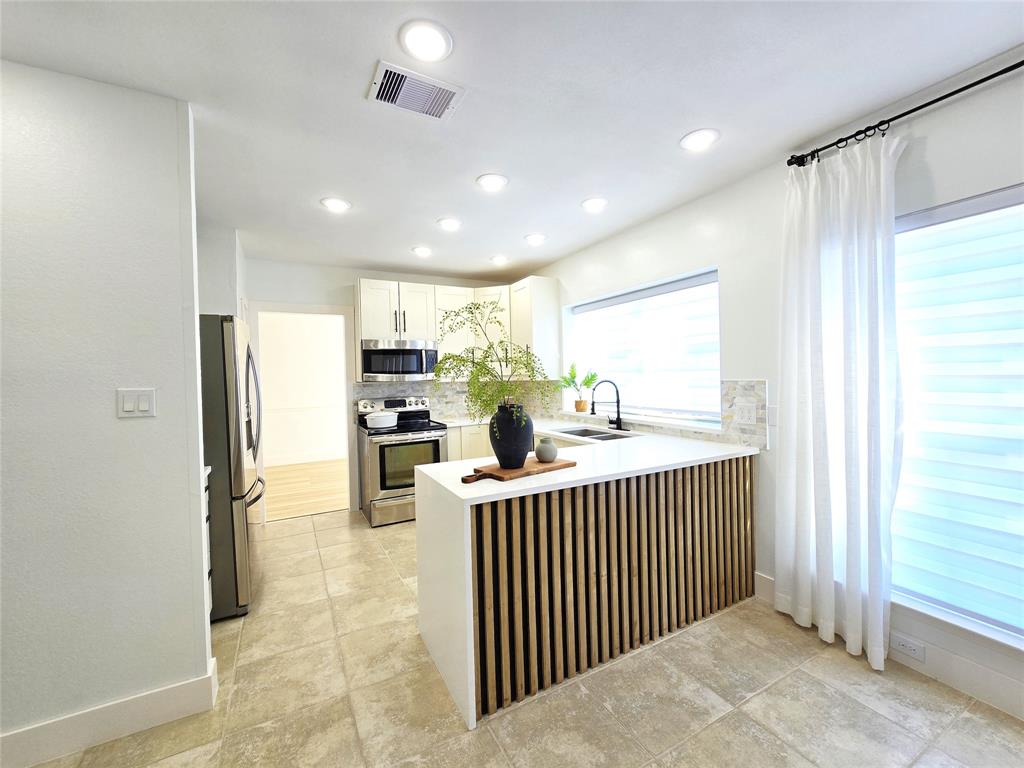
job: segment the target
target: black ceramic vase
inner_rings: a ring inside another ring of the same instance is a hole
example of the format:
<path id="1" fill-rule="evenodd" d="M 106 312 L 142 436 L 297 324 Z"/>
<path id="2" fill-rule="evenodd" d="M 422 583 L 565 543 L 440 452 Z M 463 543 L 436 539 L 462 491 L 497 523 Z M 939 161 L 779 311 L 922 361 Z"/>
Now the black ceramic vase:
<path id="1" fill-rule="evenodd" d="M 533 446 L 533 422 L 529 415 L 524 412 L 521 405 L 506 406 L 502 404 L 491 418 L 489 426 L 490 443 L 500 466 L 505 469 L 517 469 L 523 467 L 528 454 Z"/>

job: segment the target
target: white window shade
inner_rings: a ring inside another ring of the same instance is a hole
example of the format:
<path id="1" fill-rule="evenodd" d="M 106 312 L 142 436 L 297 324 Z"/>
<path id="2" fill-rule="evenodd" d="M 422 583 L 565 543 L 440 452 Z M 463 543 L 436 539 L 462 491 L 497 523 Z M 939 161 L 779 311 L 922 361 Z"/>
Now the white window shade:
<path id="1" fill-rule="evenodd" d="M 905 444 L 903 468 L 893 521 L 893 589 L 930 603 L 1019 634 L 1024 634 L 1024 205 L 1015 205 L 899 233 L 896 238 L 897 320 L 905 398 Z"/>
<path id="2" fill-rule="evenodd" d="M 576 361 L 582 375 L 588 370 L 595 370 L 601 379 L 611 379 L 619 386 L 624 414 L 683 420 L 718 426 L 721 417 L 719 342 L 719 309 L 717 272 L 712 271 L 688 278 L 573 307 L 572 327 L 567 342 L 567 362 Z M 612 387 L 598 389 L 597 398 L 602 401 L 615 399 Z M 598 406 L 599 412 L 615 411 L 613 406 Z"/>

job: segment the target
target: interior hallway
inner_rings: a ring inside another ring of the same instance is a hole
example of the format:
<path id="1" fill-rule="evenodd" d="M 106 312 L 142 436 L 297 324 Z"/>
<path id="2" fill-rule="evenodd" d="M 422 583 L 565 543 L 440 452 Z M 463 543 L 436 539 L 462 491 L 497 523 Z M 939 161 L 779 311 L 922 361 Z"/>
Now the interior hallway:
<path id="1" fill-rule="evenodd" d="M 265 467 L 266 485 L 265 499 L 268 522 L 315 514 L 349 509 L 349 474 L 348 459 L 342 459 Z"/>

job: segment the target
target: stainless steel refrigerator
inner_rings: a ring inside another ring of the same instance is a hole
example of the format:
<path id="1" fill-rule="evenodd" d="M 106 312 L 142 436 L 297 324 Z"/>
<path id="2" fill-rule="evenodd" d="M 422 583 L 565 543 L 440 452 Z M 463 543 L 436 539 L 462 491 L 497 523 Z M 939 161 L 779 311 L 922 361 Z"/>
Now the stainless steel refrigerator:
<path id="1" fill-rule="evenodd" d="M 265 489 L 265 482 L 257 473 L 262 421 L 259 379 L 250 345 L 248 328 L 244 322 L 232 316 L 200 315 L 200 345 L 205 463 L 212 467 L 209 483 L 209 527 L 212 601 L 211 621 L 246 614 L 252 597 L 247 519 L 247 509 L 259 501 Z"/>

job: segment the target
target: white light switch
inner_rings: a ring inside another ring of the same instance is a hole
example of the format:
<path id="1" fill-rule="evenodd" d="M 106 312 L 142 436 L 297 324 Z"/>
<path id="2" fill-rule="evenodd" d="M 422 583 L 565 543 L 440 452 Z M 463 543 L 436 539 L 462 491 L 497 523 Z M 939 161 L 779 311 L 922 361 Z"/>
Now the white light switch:
<path id="1" fill-rule="evenodd" d="M 156 415 L 156 388 L 143 388 L 139 389 L 119 388 L 116 390 L 117 414 L 118 418 L 152 417 Z"/>

